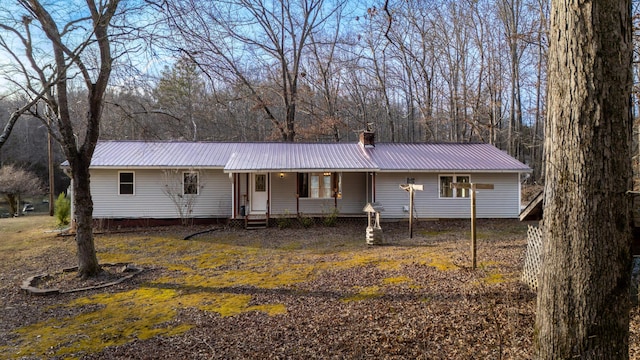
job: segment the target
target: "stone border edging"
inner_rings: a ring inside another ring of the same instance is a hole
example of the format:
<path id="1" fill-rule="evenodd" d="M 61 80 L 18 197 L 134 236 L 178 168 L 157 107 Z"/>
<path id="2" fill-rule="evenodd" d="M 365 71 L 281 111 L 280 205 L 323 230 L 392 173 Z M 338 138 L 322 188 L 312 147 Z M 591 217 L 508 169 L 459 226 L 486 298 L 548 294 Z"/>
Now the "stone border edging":
<path id="1" fill-rule="evenodd" d="M 21 286 L 22 290 L 31 295 L 40 296 L 44 296 L 56 294 L 62 294 L 79 292 L 103 288 L 115 285 L 132 278 L 142 272 L 143 269 L 127 263 L 105 263 L 100 266 L 111 266 L 115 267 L 119 266 L 123 266 L 122 273 L 128 272 L 132 273 L 130 274 L 111 282 L 92 286 L 67 290 L 62 290 L 55 288 L 41 289 L 33 286 L 34 282 L 50 275 L 48 274 L 42 274 L 31 276 L 24 281 Z M 63 273 L 76 271 L 78 270 L 78 266 L 61 269 Z"/>

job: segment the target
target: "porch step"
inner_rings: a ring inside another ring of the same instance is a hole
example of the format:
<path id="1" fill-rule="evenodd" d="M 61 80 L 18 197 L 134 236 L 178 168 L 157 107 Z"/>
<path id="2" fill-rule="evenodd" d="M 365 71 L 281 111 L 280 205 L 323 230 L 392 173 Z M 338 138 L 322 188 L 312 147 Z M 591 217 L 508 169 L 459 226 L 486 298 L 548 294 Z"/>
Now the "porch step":
<path id="1" fill-rule="evenodd" d="M 265 216 L 256 217 L 254 216 L 247 216 L 245 219 L 245 229 L 249 230 L 258 229 L 264 229 L 268 227 L 268 218 Z"/>

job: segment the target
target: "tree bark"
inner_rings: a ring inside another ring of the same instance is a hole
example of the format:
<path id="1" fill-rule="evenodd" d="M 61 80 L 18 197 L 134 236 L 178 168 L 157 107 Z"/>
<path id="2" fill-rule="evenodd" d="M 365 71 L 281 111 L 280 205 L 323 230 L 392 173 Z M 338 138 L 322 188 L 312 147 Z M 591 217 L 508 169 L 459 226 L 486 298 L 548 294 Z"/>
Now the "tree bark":
<path id="1" fill-rule="evenodd" d="M 535 351 L 538 359 L 628 359 L 630 256 L 630 199 L 625 192 L 631 188 L 631 134 L 630 97 L 632 81 L 631 72 L 631 40 L 630 1 L 596 0 L 576 1 L 552 0 L 549 69 L 549 102 L 545 144 L 546 172 L 544 225 L 544 258 L 537 304 Z"/>
<path id="2" fill-rule="evenodd" d="M 72 176 L 73 177 L 74 209 L 74 217 L 76 221 L 76 238 L 78 265 L 78 272 L 80 277 L 89 277 L 97 275 L 101 271 L 96 254 L 93 238 L 93 219 L 92 215 L 93 211 L 93 204 L 90 189 L 90 182 L 89 163 L 85 164 L 79 164 L 75 166 Z"/>

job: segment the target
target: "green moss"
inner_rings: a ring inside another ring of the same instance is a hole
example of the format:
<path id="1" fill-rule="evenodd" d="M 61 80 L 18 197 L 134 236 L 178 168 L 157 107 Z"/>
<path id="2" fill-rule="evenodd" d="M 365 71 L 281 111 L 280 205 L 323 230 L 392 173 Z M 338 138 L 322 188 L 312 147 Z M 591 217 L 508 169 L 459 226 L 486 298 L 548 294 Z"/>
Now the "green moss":
<path id="1" fill-rule="evenodd" d="M 364 301 L 374 299 L 382 296 L 379 286 L 375 286 L 361 287 L 357 287 L 358 293 L 356 294 L 342 299 L 343 302 L 360 301 Z"/>
<path id="2" fill-rule="evenodd" d="M 497 284 L 505 282 L 504 276 L 500 273 L 490 273 L 484 278 L 484 282 L 487 284 Z"/>
<path id="3" fill-rule="evenodd" d="M 297 250 L 302 249 L 302 245 L 300 242 L 296 241 L 287 242 L 287 243 L 278 248 L 281 250 L 289 250 L 289 251 L 293 250 Z"/>
<path id="4" fill-rule="evenodd" d="M 169 269 L 166 276 L 155 279 L 145 287 L 120 293 L 109 293 L 76 299 L 63 306 L 73 307 L 85 306 L 88 310 L 76 316 L 52 319 L 18 329 L 10 345 L 0 348 L 0 352 L 21 357 L 69 357 L 98 352 L 108 346 L 116 346 L 140 339 L 146 339 L 157 336 L 172 336 L 181 334 L 189 329 L 191 324 L 174 324 L 178 309 L 194 308 L 228 317 L 251 311 L 262 312 L 271 316 L 287 313 L 285 304 L 259 304 L 250 294 L 237 294 L 229 289 L 240 287 L 252 287 L 258 289 L 295 289 L 295 285 L 312 279 L 322 272 L 370 266 L 386 271 L 394 271 L 417 264 L 429 265 L 443 271 L 456 270 L 450 256 L 457 248 L 439 247 L 440 251 L 435 253 L 433 247 L 417 247 L 407 248 L 385 247 L 368 248 L 361 238 L 334 242 L 325 240 L 316 243 L 295 239 L 278 248 L 271 247 L 259 238 L 242 240 L 242 244 L 234 245 L 235 236 L 184 241 L 174 237 L 118 235 L 97 237 L 96 243 L 100 260 L 107 262 L 132 262 L 142 266 Z M 342 301 L 367 301 L 383 296 L 385 287 L 402 285 L 412 289 L 422 289 L 409 278 L 400 275 L 385 278 L 377 285 L 354 288 L 353 296 L 345 297 Z"/>
<path id="5" fill-rule="evenodd" d="M 434 267 L 441 271 L 448 271 L 458 269 L 458 266 L 457 266 L 447 257 L 439 255 L 431 255 L 431 258 L 427 265 Z"/>
<path id="6" fill-rule="evenodd" d="M 135 290 L 113 294 L 104 294 L 81 298 L 70 302 L 65 306 L 72 307 L 87 305 L 99 305 L 98 309 L 82 313 L 76 316 L 57 319 L 51 319 L 20 328 L 15 332 L 18 336 L 15 342 L 17 348 L 16 357 L 30 356 L 43 357 L 99 352 L 105 347 L 121 345 L 137 339 L 147 339 L 158 335 L 169 336 L 180 334 L 190 329 L 191 325 L 168 326 L 168 322 L 176 316 L 174 301 L 178 294 L 175 290 L 166 289 L 142 288 Z"/>
<path id="7" fill-rule="evenodd" d="M 411 283 L 412 281 L 413 280 L 408 277 L 404 276 L 400 276 L 396 277 L 392 277 L 383 279 L 383 284 L 388 285 L 395 285 L 407 283 Z"/>
<path id="8" fill-rule="evenodd" d="M 284 304 L 273 304 L 249 305 L 252 299 L 252 295 L 236 294 L 231 294 L 225 293 L 215 294 L 199 292 L 187 295 L 181 299 L 181 305 L 185 306 L 194 307 L 204 311 L 217 313 L 223 317 L 234 316 L 245 312 L 256 311 L 263 312 L 271 316 L 274 316 L 286 313 L 286 308 Z"/>

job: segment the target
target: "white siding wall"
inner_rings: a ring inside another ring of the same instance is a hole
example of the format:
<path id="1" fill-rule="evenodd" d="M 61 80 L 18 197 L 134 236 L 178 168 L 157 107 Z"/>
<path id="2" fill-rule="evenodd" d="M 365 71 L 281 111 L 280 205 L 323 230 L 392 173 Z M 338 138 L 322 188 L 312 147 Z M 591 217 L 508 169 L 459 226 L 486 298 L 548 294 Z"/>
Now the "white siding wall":
<path id="1" fill-rule="evenodd" d="M 135 195 L 118 195 L 118 170 L 100 170 L 91 170 L 91 188 L 94 205 L 94 218 L 178 218 L 179 214 L 173 202 L 162 190 L 166 181 L 162 170 L 132 170 L 135 174 Z M 221 170 L 199 170 L 201 189 L 193 209 L 192 217 L 201 218 L 214 217 L 230 217 L 232 200 L 231 184 L 228 174 L 224 174 Z M 176 173 L 177 178 L 182 176 L 182 170 Z M 180 177 L 175 181 L 181 181 Z"/>
<path id="2" fill-rule="evenodd" d="M 175 206 L 169 197 L 163 193 L 164 176 L 162 170 L 132 170 L 135 174 L 135 195 L 118 195 L 118 170 L 91 170 L 91 186 L 94 204 L 94 218 L 175 218 L 179 217 Z M 382 214 L 382 218 L 408 218 L 408 212 L 403 212 L 403 206 L 409 205 L 409 194 L 398 187 L 405 182 L 407 177 L 415 177 L 415 184 L 424 184 L 424 191 L 416 191 L 415 202 L 416 215 L 420 218 L 467 218 L 470 213 L 470 200 L 466 198 L 439 198 L 438 173 L 377 173 L 376 178 L 376 201 L 380 202 L 385 210 Z M 480 190 L 477 194 L 477 210 L 479 218 L 516 218 L 519 214 L 519 174 L 465 174 L 461 173 L 457 175 L 470 175 L 472 183 L 494 183 L 495 190 Z M 200 170 L 201 189 L 194 207 L 193 217 L 231 217 L 232 205 L 232 187 L 228 175 L 219 170 Z M 363 215 L 362 209 L 366 203 L 366 173 L 343 173 L 343 198 L 338 200 L 338 207 L 342 215 Z M 296 178 L 294 173 L 286 173 L 284 178 L 280 178 L 278 173 L 271 173 L 271 213 L 275 215 L 284 214 L 286 210 L 293 215 L 296 211 Z M 332 211 L 334 204 L 334 199 L 300 199 L 300 212 L 306 214 L 320 214 Z M 246 192 L 245 174 L 241 174 L 241 194 Z M 176 176 L 182 176 L 181 170 Z"/>
<path id="3" fill-rule="evenodd" d="M 271 173 L 271 192 L 270 196 L 271 214 L 280 215 L 288 213 L 293 215 L 296 214 L 296 187 L 297 183 L 296 178 L 296 173 L 285 173 L 283 178 L 280 178 L 279 173 Z"/>
<path id="4" fill-rule="evenodd" d="M 468 218 L 470 214 L 470 198 L 439 198 L 439 173 L 415 173 L 411 174 L 401 173 L 377 173 L 376 178 L 376 200 L 384 207 L 383 218 L 409 218 L 409 213 L 403 211 L 403 207 L 409 205 L 409 193 L 399 188 L 400 184 L 406 183 L 407 177 L 415 177 L 415 183 L 424 185 L 424 190 L 415 192 L 414 203 L 415 215 L 419 218 Z M 519 174 L 515 173 L 496 174 L 478 173 L 460 173 L 456 175 L 470 175 L 470 182 L 481 183 L 489 183 L 494 184 L 494 190 L 478 190 L 476 201 L 477 218 L 517 218 L 520 210 L 520 190 Z"/>
<path id="5" fill-rule="evenodd" d="M 296 177 L 296 173 L 285 173 L 284 177 L 280 178 L 278 173 L 271 173 L 271 214 L 278 215 L 287 213 L 292 214 L 296 214 L 296 188 L 297 184 Z M 363 215 L 362 209 L 366 205 L 365 175 L 364 173 L 343 173 L 342 178 L 342 190 L 343 198 L 337 200 L 337 205 L 341 215 L 355 214 L 356 215 Z M 335 205 L 334 199 L 319 199 L 301 198 L 299 202 L 299 211 L 304 214 L 310 214 L 314 215 L 326 213 L 330 213 L 333 209 Z"/>
<path id="6" fill-rule="evenodd" d="M 366 188 L 365 183 L 366 177 L 366 173 L 343 173 L 342 178 L 343 198 L 338 200 L 338 205 L 341 214 L 349 214 L 364 215 L 366 214 L 362 211 L 366 204 Z"/>

